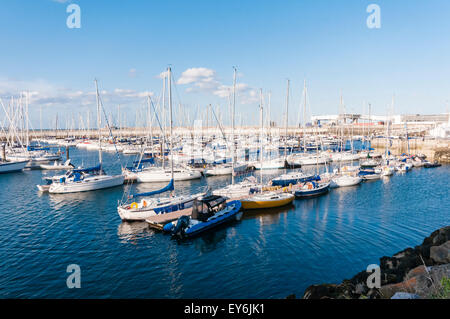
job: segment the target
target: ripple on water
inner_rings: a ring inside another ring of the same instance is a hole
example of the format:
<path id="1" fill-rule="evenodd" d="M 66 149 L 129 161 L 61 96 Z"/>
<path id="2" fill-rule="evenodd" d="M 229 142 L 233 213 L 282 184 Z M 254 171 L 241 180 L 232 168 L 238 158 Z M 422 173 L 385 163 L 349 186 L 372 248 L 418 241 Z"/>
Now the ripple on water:
<path id="1" fill-rule="evenodd" d="M 160 185 L 135 185 L 94 192 L 65 195 L 44 195 L 37 192 L 35 185 L 41 183 L 43 173 L 38 170 L 0 176 L 0 187 L 9 191 L 0 193 L 1 210 L 0 241 L 0 297 L 19 298 L 142 298 L 146 297 L 157 298 L 282 298 L 291 293 L 301 294 L 308 285 L 325 282 L 339 282 L 366 268 L 369 264 L 378 262 L 380 257 L 421 243 L 424 237 L 436 229 L 450 224 L 450 209 L 448 181 L 450 167 L 445 166 L 435 169 L 415 169 L 410 173 L 359 185 L 355 187 L 334 189 L 326 196 L 308 200 L 295 200 L 291 206 L 270 210 L 245 213 L 241 220 L 189 241 L 178 241 L 151 229 L 144 223 L 122 223 L 116 212 L 117 202 L 124 197 L 124 188 L 133 191 L 147 191 Z M 215 188 L 230 182 L 230 177 L 215 177 L 175 184 L 180 194 L 202 191 L 206 185 Z M 79 264 L 82 272 L 82 289 L 72 290 L 66 288 L 66 266 L 73 263 Z M 75 150 L 70 152 L 77 163 L 94 164 L 98 153 Z M 108 172 L 120 172 L 120 167 L 113 154 L 105 154 L 105 164 Z M 267 180 L 278 174 L 271 172 L 263 175 Z"/>

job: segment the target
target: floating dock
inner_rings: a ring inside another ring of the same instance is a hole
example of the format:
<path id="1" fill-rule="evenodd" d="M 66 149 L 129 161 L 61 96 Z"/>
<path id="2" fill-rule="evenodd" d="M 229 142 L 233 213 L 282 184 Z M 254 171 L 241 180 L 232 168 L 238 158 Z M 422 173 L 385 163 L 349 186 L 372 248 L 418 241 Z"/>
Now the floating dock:
<path id="1" fill-rule="evenodd" d="M 190 216 L 192 212 L 192 208 L 189 208 L 185 209 L 169 213 L 161 214 L 153 216 L 150 217 L 145 220 L 149 225 L 151 227 L 156 229 L 161 230 L 163 229 L 164 225 L 177 219 L 182 216 Z"/>

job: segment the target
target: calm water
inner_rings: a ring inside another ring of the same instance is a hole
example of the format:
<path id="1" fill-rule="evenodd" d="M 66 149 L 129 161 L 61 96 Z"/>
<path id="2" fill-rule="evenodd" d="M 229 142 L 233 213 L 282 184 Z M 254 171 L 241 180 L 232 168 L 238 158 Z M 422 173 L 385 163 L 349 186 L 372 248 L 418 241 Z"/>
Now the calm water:
<path id="1" fill-rule="evenodd" d="M 297 200 L 290 206 L 276 210 L 245 213 L 242 220 L 186 242 L 178 242 L 163 234 L 149 229 L 145 223 L 122 223 L 116 211 L 117 203 L 123 196 L 126 186 L 93 192 L 64 195 L 39 194 L 35 185 L 40 183 L 44 174 L 55 174 L 34 170 L 0 176 L 0 298 L 7 298 L 283 298 L 292 293 L 300 297 L 308 285 L 326 282 L 339 282 L 354 275 L 372 263 L 378 263 L 380 257 L 421 243 L 423 238 L 439 227 L 450 225 L 449 165 L 434 169 L 416 169 L 405 175 L 397 174 L 388 179 L 368 182 L 353 188 L 334 189 L 324 197 L 307 200 Z M 227 184 L 231 178 L 217 177 L 175 184 L 180 193 L 197 192 L 208 184 L 213 188 Z M 81 268 L 81 289 L 67 289 L 66 284 L 66 266 L 77 263 Z M 73 149 L 71 154 L 74 164 L 96 165 L 97 153 Z M 107 173 L 120 171 L 114 154 L 104 154 Z M 142 184 L 137 186 L 138 192 L 153 189 L 162 185 Z M 267 179 L 278 174 L 273 172 L 263 175 Z"/>

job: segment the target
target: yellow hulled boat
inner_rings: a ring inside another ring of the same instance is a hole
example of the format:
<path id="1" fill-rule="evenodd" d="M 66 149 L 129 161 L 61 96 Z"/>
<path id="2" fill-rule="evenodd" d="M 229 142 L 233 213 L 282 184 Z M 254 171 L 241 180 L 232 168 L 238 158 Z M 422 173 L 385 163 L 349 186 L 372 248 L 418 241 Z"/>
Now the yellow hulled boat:
<path id="1" fill-rule="evenodd" d="M 295 196 L 290 193 L 275 193 L 271 192 L 264 194 L 258 194 L 241 200 L 242 208 L 245 210 L 253 209 L 274 208 L 284 206 L 290 204 L 294 200 Z"/>

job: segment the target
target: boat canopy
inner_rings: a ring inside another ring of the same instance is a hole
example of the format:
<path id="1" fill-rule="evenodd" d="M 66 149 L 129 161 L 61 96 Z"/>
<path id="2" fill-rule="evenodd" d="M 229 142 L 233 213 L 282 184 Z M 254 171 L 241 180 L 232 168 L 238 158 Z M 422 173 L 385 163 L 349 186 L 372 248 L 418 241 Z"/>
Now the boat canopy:
<path id="1" fill-rule="evenodd" d="M 225 209 L 226 205 L 226 200 L 223 196 L 211 195 L 199 199 L 195 199 L 192 208 L 192 212 L 191 217 L 200 221 L 207 221 L 209 217 L 213 215 L 217 212 Z"/>
<path id="2" fill-rule="evenodd" d="M 132 162 L 134 166 L 127 167 L 128 170 L 133 171 L 135 172 L 140 170 L 143 169 L 144 164 L 147 163 L 154 164 L 154 158 L 152 157 L 153 158 L 144 159 Z"/>
<path id="3" fill-rule="evenodd" d="M 96 172 L 101 170 L 101 166 L 100 164 L 94 167 L 87 168 L 77 169 L 72 170 L 72 173 L 83 173 Z"/>
<path id="4" fill-rule="evenodd" d="M 27 150 L 30 151 L 40 151 L 38 150 L 45 151 L 49 151 L 50 149 L 49 147 L 45 147 L 35 146 L 29 145 L 31 146 L 27 146 Z"/>
<path id="5" fill-rule="evenodd" d="M 135 164 L 144 163 L 149 163 L 153 164 L 154 162 L 154 158 L 152 157 L 153 158 L 144 159 L 132 162 Z"/>
<path id="6" fill-rule="evenodd" d="M 169 191 L 173 191 L 174 189 L 174 182 L 172 178 L 168 185 L 163 188 L 153 191 L 144 193 L 140 193 L 132 195 L 129 197 L 131 198 L 143 196 L 149 196 L 158 194 L 163 193 Z"/>

